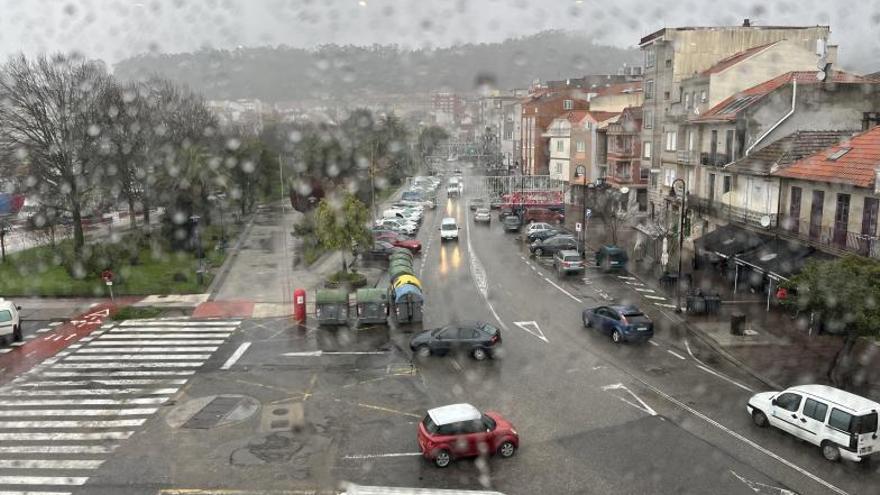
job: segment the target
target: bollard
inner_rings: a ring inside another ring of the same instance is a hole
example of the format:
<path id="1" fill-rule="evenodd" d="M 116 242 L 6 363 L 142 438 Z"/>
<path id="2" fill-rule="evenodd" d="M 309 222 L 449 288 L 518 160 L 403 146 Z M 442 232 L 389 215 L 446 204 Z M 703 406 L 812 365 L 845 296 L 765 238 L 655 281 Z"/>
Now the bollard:
<path id="1" fill-rule="evenodd" d="M 294 291 L 293 303 L 294 301 L 294 319 L 299 323 L 304 323 L 306 320 L 306 290 L 299 288 Z"/>

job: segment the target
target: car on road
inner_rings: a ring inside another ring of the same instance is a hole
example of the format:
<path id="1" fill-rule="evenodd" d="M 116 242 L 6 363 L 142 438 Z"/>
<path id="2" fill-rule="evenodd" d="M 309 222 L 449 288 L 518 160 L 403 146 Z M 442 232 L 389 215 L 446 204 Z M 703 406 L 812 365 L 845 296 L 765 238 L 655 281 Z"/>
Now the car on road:
<path id="1" fill-rule="evenodd" d="M 555 228 L 548 223 L 542 222 L 534 222 L 527 225 L 526 231 L 526 236 L 528 237 L 538 232 L 543 231 L 552 230 Z"/>
<path id="2" fill-rule="evenodd" d="M 469 201 L 469 209 L 472 211 L 476 211 L 477 209 L 485 207 L 486 203 L 482 198 L 474 198 Z"/>
<path id="3" fill-rule="evenodd" d="M 548 208 L 526 208 L 523 217 L 523 221 L 527 223 L 536 222 L 545 222 L 555 224 L 562 224 L 564 221 L 564 214 Z"/>
<path id="4" fill-rule="evenodd" d="M 440 229 L 440 235 L 441 241 L 448 240 L 458 240 L 459 232 L 460 228 L 457 224 L 456 219 L 451 217 L 447 217 L 442 219 Z"/>
<path id="5" fill-rule="evenodd" d="M 491 214 L 489 209 L 485 208 L 478 208 L 474 214 L 474 222 L 480 222 L 491 223 Z"/>
<path id="6" fill-rule="evenodd" d="M 578 252 L 574 250 L 562 250 L 555 253 L 553 257 L 553 265 L 558 275 L 565 275 L 571 273 L 582 273 L 585 269 L 584 260 Z"/>
<path id="7" fill-rule="evenodd" d="M 505 232 L 516 232 L 520 231 L 522 223 L 517 215 L 507 215 L 502 220 L 502 226 Z"/>
<path id="8" fill-rule="evenodd" d="M 503 221 L 506 217 L 516 214 L 513 208 L 506 206 L 501 206 L 503 207 L 499 207 L 499 211 L 498 215 L 499 217 L 499 221 Z"/>
<path id="9" fill-rule="evenodd" d="M 552 255 L 561 250 L 577 250 L 577 241 L 572 237 L 568 235 L 559 235 L 543 240 L 536 240 L 528 246 L 531 254 L 538 257 Z"/>
<path id="10" fill-rule="evenodd" d="M 800 385 L 781 391 L 758 392 L 748 400 L 747 410 L 758 427 L 773 426 L 802 440 L 820 447 L 823 455 L 828 461 L 837 461 L 843 458 L 857 463 L 867 458 L 876 458 L 880 449 L 880 439 L 878 435 L 878 415 L 880 404 L 860 396 L 827 385 Z"/>
<path id="11" fill-rule="evenodd" d="M 447 187 L 447 195 L 450 197 L 458 197 L 460 194 L 460 189 L 458 185 L 450 184 Z"/>
<path id="12" fill-rule="evenodd" d="M 410 348 L 418 357 L 425 358 L 432 355 L 444 355 L 450 352 L 468 354 L 476 360 L 481 361 L 489 357 L 494 357 L 497 353 L 502 340 L 500 330 L 484 321 L 472 321 L 452 324 L 446 326 L 423 331 L 413 336 L 410 342 Z"/>
<path id="13" fill-rule="evenodd" d="M 544 230 L 540 230 L 528 235 L 527 236 L 527 241 L 530 243 L 540 240 L 542 241 L 547 239 L 553 237 L 560 235 L 569 235 L 564 231 L 559 229 L 555 229 Z"/>
<path id="14" fill-rule="evenodd" d="M 599 248 L 595 255 L 596 265 L 606 272 L 625 270 L 628 259 L 628 256 L 625 250 L 617 246 L 611 245 L 604 245 Z"/>
<path id="15" fill-rule="evenodd" d="M 23 339 L 20 314 L 21 307 L 16 305 L 11 301 L 0 298 L 0 335 L 4 340 L 5 343 L 9 343 L 10 336 L 13 341 L 19 342 Z"/>
<path id="16" fill-rule="evenodd" d="M 418 426 L 417 440 L 423 457 L 432 461 L 438 467 L 445 468 L 455 459 L 496 454 L 504 458 L 512 457 L 520 445 L 518 433 L 511 423 L 498 412 L 490 411 L 483 413 L 471 404 L 461 403 L 430 409 Z"/>
<path id="17" fill-rule="evenodd" d="M 591 327 L 611 337 L 612 341 L 616 343 L 629 342 L 644 342 L 652 338 L 654 333 L 653 324 L 649 317 L 633 305 L 613 305 L 609 306 L 601 306 L 590 309 L 585 309 L 582 313 L 582 320 L 584 327 Z"/>
<path id="18" fill-rule="evenodd" d="M 422 248 L 422 244 L 420 240 L 408 238 L 392 231 L 388 231 L 378 234 L 374 234 L 374 240 L 387 242 L 391 244 L 395 247 L 400 247 L 405 248 L 414 254 L 419 254 Z"/>

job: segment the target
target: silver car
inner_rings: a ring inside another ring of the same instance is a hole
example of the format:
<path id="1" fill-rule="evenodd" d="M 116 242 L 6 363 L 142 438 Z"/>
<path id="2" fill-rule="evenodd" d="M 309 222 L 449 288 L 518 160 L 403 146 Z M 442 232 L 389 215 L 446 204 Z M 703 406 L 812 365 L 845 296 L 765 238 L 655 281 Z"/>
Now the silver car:
<path id="1" fill-rule="evenodd" d="M 480 222 L 491 223 L 491 217 L 490 210 L 486 208 L 478 208 L 474 214 L 474 222 Z"/>

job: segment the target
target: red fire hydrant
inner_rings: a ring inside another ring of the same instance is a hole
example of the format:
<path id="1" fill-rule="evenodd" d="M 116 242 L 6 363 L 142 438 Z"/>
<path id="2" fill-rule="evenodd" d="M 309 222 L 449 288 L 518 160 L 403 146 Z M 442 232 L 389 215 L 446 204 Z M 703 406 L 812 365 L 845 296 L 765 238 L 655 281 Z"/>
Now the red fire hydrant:
<path id="1" fill-rule="evenodd" d="M 294 309 L 294 319 L 299 323 L 304 323 L 306 320 L 306 290 L 299 288 L 295 290 L 293 295 Z"/>

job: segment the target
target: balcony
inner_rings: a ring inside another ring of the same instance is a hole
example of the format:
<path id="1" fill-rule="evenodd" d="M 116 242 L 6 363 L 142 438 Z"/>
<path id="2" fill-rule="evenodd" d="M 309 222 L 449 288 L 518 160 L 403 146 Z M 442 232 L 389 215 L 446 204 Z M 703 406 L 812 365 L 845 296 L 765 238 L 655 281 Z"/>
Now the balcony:
<path id="1" fill-rule="evenodd" d="M 695 152 L 687 151 L 676 151 L 676 163 L 682 165 L 696 165 L 696 158 L 697 154 Z"/>
<path id="2" fill-rule="evenodd" d="M 714 154 L 706 152 L 702 152 L 700 155 L 700 164 L 705 166 L 709 166 L 720 167 L 729 164 L 731 160 L 729 154 L 716 153 Z"/>
<path id="3" fill-rule="evenodd" d="M 815 226 L 811 225 L 808 218 L 802 219 L 785 215 L 781 217 L 780 234 L 801 240 L 815 247 L 822 248 L 835 252 L 848 252 L 880 260 L 880 244 L 877 237 L 840 229 L 836 229 L 832 226 Z"/>
<path id="4" fill-rule="evenodd" d="M 711 201 L 707 198 L 699 197 L 692 194 L 688 194 L 688 208 L 704 216 L 710 216 L 719 219 L 725 219 L 732 222 L 759 228 L 774 228 L 777 224 L 777 215 L 754 211 L 744 208 L 724 204 L 717 200 Z M 766 216 L 770 218 L 770 223 L 769 227 L 764 227 L 761 223 L 761 219 Z"/>

